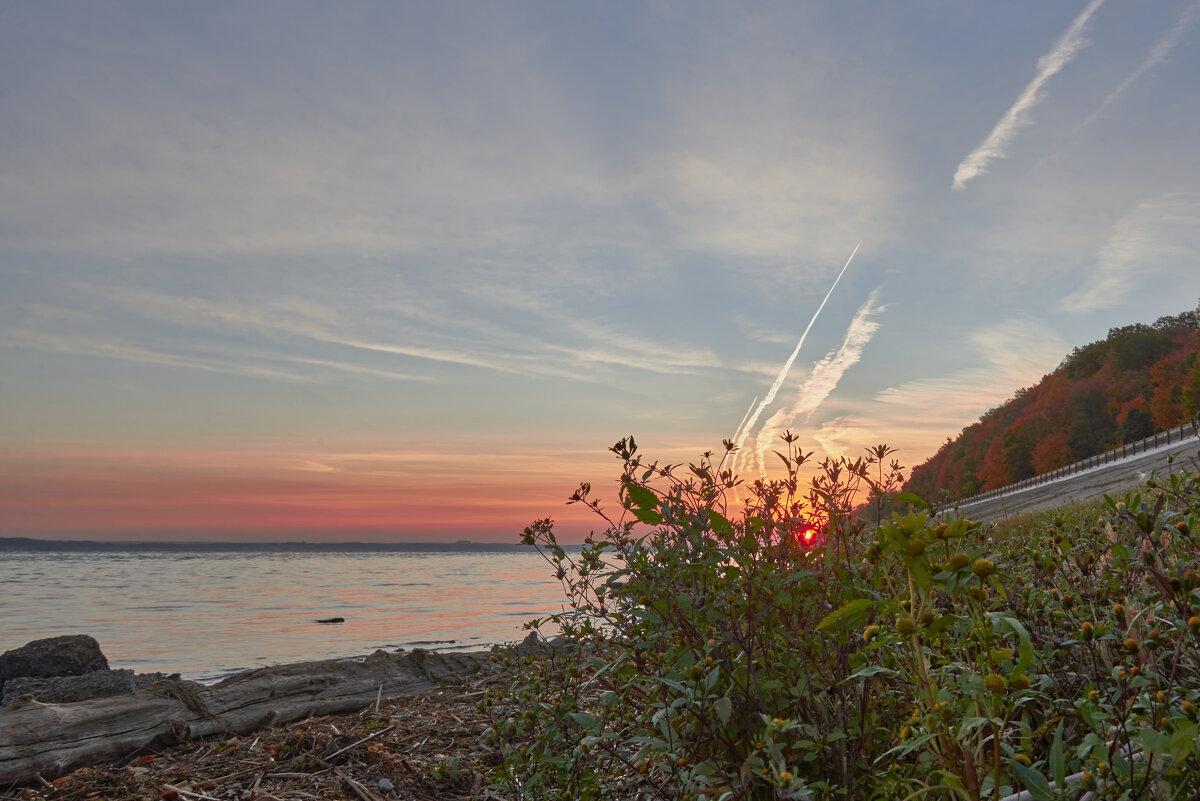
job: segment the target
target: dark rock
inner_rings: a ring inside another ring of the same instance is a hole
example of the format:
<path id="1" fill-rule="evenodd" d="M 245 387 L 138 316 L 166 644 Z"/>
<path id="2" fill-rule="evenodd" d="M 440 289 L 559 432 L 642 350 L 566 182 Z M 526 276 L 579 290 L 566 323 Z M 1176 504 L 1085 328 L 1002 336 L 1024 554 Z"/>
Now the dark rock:
<path id="1" fill-rule="evenodd" d="M 315 622 L 325 624 L 335 624 L 344 622 L 345 619 L 342 617 L 330 617 L 332 618 L 320 619 L 316 619 Z"/>
<path id="2" fill-rule="evenodd" d="M 20 677 L 9 679 L 4 685 L 0 706 L 7 706 L 22 696 L 28 695 L 43 703 L 68 703 L 131 693 L 136 690 L 134 671 L 127 669 L 103 670 L 76 676 L 54 677 Z"/>
<path id="3" fill-rule="evenodd" d="M 525 655 L 539 655 L 547 653 L 551 649 L 548 642 L 542 639 L 536 631 L 531 631 L 522 642 L 516 645 L 516 650 L 518 654 Z"/>
<path id="4" fill-rule="evenodd" d="M 108 662 L 95 638 L 85 635 L 68 635 L 33 641 L 19 648 L 0 654 L 0 688 L 9 680 L 20 677 L 49 677 L 76 676 L 97 671 L 109 670 Z"/>

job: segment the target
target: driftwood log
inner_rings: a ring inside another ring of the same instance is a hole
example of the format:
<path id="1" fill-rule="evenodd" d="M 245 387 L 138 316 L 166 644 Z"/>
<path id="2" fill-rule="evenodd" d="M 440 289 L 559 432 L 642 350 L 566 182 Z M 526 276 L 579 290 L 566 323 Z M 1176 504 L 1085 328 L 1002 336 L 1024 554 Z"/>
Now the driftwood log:
<path id="1" fill-rule="evenodd" d="M 194 739 L 246 734 L 265 726 L 362 709 L 383 698 L 415 694 L 442 682 L 481 671 L 488 665 L 488 654 L 443 654 L 416 650 L 402 655 L 378 651 L 361 662 L 331 660 L 275 666 L 241 673 L 210 686 L 168 680 L 129 694 L 65 704 L 45 704 L 26 697 L 0 710 L 0 788 L 37 779 L 57 777 L 81 766 L 125 758 L 144 748 L 160 749 Z"/>

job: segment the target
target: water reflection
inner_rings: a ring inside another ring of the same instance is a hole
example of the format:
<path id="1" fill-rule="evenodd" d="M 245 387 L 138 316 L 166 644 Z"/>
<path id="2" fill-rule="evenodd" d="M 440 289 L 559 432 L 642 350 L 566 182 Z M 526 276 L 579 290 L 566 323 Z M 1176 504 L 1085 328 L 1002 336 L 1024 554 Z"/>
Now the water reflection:
<path id="1" fill-rule="evenodd" d="M 537 553 L 457 552 L 405 553 L 39 553 L 11 552 L 0 556 L 0 586 L 5 587 L 0 652 L 40 637 L 87 632 L 99 640 L 113 667 L 179 672 L 191 678 L 214 679 L 235 670 L 288 661 L 351 656 L 383 648 L 439 647 L 476 648 L 522 638 L 521 622 L 561 609 L 561 588 Z M 340 625 L 317 624 L 316 618 L 345 617 Z"/>

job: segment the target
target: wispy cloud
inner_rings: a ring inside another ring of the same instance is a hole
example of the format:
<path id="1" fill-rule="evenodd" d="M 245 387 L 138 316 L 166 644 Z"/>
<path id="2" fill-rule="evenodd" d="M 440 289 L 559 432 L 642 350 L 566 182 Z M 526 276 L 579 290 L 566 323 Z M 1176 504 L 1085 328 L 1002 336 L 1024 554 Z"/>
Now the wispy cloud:
<path id="1" fill-rule="evenodd" d="M 960 192 L 969 181 L 988 172 L 988 164 L 994 159 L 1007 157 L 1010 145 L 1019 131 L 1030 123 L 1029 117 L 1032 111 L 1042 100 L 1041 92 L 1047 81 L 1067 65 L 1089 41 L 1082 35 L 1085 25 L 1104 0 L 1091 0 L 1070 26 L 1051 51 L 1039 59 L 1037 73 L 1013 105 L 979 146 L 964 158 L 958 166 L 953 179 L 953 189 Z"/>
<path id="2" fill-rule="evenodd" d="M 310 460 L 306 460 L 290 468 L 291 469 L 306 472 L 329 473 L 341 472 L 340 468 L 337 468 L 323 463 Z"/>
<path id="3" fill-rule="evenodd" d="M 249 377 L 261 379 L 300 382 L 312 381 L 311 377 L 274 368 L 223 359 L 174 353 L 145 347 L 116 337 L 88 335 L 62 334 L 19 327 L 14 327 L 3 331 L 5 341 L 41 350 L 72 355 L 98 357 Z"/>
<path id="4" fill-rule="evenodd" d="M 1146 73 L 1161 63 L 1178 44 L 1186 33 L 1192 29 L 1200 19 L 1200 0 L 1196 0 L 1183 9 L 1174 25 L 1163 37 L 1158 40 L 1138 67 L 1123 80 L 1105 99 L 1100 106 L 1079 127 L 1085 127 L 1093 122 L 1123 93 Z"/>
<path id="5" fill-rule="evenodd" d="M 864 349 L 881 325 L 871 318 L 886 308 L 875 304 L 879 290 L 875 290 L 857 312 L 850 324 L 839 348 L 818 362 L 798 388 L 795 399 L 790 407 L 780 409 L 764 425 L 757 436 L 757 453 L 759 470 L 764 472 L 769 451 L 777 445 L 780 432 L 790 427 L 799 418 L 808 419 L 834 391 L 846 371 L 860 360 Z"/>
<path id="6" fill-rule="evenodd" d="M 849 414 L 824 422 L 814 437 L 830 455 L 841 455 L 849 443 L 856 446 L 884 442 L 905 451 L 905 463 L 911 466 L 927 458 L 944 438 L 978 419 L 981 414 L 1011 397 L 1016 390 L 1033 385 L 1060 362 L 1070 348 L 1056 332 L 1037 320 L 1021 316 L 971 333 L 965 337 L 964 347 L 972 356 L 973 366 L 941 376 L 912 380 L 884 390 Z"/>
<path id="7" fill-rule="evenodd" d="M 1200 251 L 1200 193 L 1171 193 L 1142 202 L 1116 222 L 1111 235 L 1099 251 L 1096 268 L 1091 277 L 1077 290 L 1059 303 L 1060 310 L 1075 313 L 1084 313 L 1119 305 L 1139 283 L 1175 269 L 1185 271 L 1194 269 L 1195 254 Z"/>

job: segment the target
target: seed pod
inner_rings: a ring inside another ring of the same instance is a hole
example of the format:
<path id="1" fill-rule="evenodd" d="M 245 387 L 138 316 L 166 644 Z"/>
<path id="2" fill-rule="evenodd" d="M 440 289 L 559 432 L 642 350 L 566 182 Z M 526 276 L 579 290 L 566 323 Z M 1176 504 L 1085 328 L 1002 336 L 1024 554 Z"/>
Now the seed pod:
<path id="1" fill-rule="evenodd" d="M 1005 691 L 1006 687 L 1006 682 L 1003 676 L 995 673 L 989 673 L 984 679 L 984 684 L 988 691 L 999 694 Z"/>
<path id="2" fill-rule="evenodd" d="M 978 576 L 983 577 L 989 576 L 993 573 L 995 568 L 994 563 L 986 559 L 981 558 L 975 560 L 971 568 L 973 573 Z"/>
<path id="3" fill-rule="evenodd" d="M 909 636 L 915 633 L 916 629 L 916 625 L 912 618 L 906 616 L 898 619 L 896 623 L 896 631 L 903 636 Z"/>

